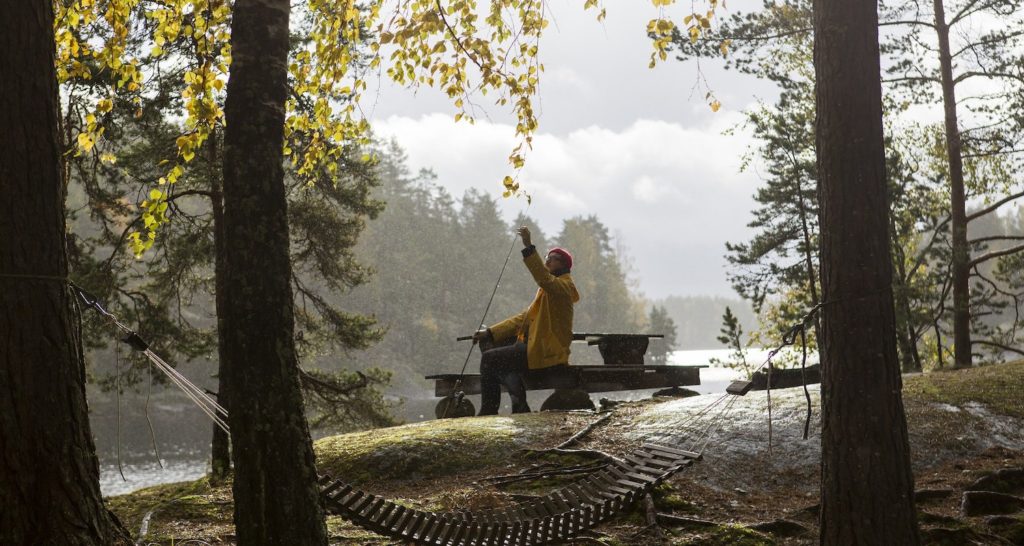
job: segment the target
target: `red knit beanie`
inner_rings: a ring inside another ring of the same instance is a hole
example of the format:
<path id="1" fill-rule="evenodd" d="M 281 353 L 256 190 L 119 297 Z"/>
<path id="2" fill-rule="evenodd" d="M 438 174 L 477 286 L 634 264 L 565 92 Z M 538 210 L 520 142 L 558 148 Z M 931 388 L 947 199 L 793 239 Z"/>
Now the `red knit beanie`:
<path id="1" fill-rule="evenodd" d="M 556 247 L 549 250 L 548 254 L 555 254 L 559 255 L 565 264 L 567 270 L 572 268 L 573 260 L 572 255 L 568 251 L 560 247 Z"/>

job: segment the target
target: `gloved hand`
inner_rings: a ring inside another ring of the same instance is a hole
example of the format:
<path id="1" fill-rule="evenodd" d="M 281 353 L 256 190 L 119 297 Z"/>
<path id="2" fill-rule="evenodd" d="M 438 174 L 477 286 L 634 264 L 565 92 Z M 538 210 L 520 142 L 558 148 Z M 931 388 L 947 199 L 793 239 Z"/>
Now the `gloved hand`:
<path id="1" fill-rule="evenodd" d="M 493 339 L 493 336 L 489 328 L 482 328 L 473 334 L 473 342 L 476 343 L 481 341 Z"/>

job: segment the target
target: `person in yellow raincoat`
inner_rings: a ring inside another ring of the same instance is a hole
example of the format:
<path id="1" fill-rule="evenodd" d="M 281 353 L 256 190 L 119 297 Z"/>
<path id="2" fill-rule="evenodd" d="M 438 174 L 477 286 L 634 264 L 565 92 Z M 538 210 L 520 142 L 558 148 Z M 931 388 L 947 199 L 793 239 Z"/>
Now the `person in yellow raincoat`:
<path id="1" fill-rule="evenodd" d="M 581 299 L 571 277 L 572 255 L 563 248 L 550 249 L 543 263 L 532 242 L 529 229 L 524 226 L 518 232 L 524 244 L 522 252 L 524 262 L 539 288 L 531 305 L 523 312 L 475 333 L 474 341 L 491 340 L 499 346 L 482 352 L 480 368 L 482 397 L 479 415 L 496 415 L 499 409 L 501 384 L 505 386 L 511 399 L 513 413 L 530 412 L 526 397 L 526 390 L 522 375 L 550 369 L 555 366 L 567 365 L 573 333 L 573 305 Z"/>

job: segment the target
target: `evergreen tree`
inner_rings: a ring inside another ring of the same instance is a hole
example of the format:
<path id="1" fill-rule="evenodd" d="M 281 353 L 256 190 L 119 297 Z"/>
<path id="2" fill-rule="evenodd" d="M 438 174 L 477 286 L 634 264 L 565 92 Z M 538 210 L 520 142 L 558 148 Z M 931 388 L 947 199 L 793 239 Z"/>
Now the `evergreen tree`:
<path id="1" fill-rule="evenodd" d="M 822 545 L 919 544 L 907 425 L 901 398 L 901 374 L 896 352 L 889 211 L 883 132 L 877 6 L 871 1 L 814 0 L 816 98 L 815 137 L 820 188 L 821 262 L 822 296 L 830 304 L 822 309 L 822 444 L 820 536 Z"/>
<path id="2" fill-rule="evenodd" d="M 89 423 L 85 391 L 85 375 L 75 293 L 67 286 L 68 268 L 66 229 L 63 211 L 66 190 L 59 142 L 52 3 L 21 0 L 5 4 L 0 23 L 0 134 L 0 306 L 0 328 L 5 342 L 0 343 L 0 533 L 7 544 L 117 545 L 132 543 L 129 534 L 103 504 L 99 484 L 99 469 Z"/>
<path id="3" fill-rule="evenodd" d="M 731 308 L 727 307 L 722 317 L 722 323 L 719 335 L 717 339 L 720 343 L 728 347 L 730 351 L 728 360 L 712 359 L 712 364 L 719 364 L 732 369 L 740 370 L 747 379 L 751 378 L 755 370 L 746 357 L 743 340 L 743 329 L 736 316 L 732 313 Z"/>
<path id="4" fill-rule="evenodd" d="M 303 407 L 294 334 L 294 309 L 287 202 L 283 168 L 284 127 L 289 41 L 288 27 L 290 7 L 288 0 L 238 0 L 234 5 L 231 40 L 233 60 L 227 88 L 223 186 L 225 254 L 224 266 L 230 277 L 220 318 L 224 333 L 222 370 L 230 387 L 228 406 L 235 477 L 233 484 L 236 532 L 240 543 L 327 545 L 327 531 L 318 489 L 312 446 Z"/>
<path id="5" fill-rule="evenodd" d="M 620 259 L 612 245 L 612 240 L 607 227 L 594 215 L 586 217 L 574 217 L 563 222 L 562 230 L 556 238 L 557 245 L 568 249 L 574 259 L 572 276 L 582 298 L 574 307 L 574 330 L 581 332 L 637 332 L 646 320 L 642 308 L 630 292 Z"/>
<path id="6" fill-rule="evenodd" d="M 677 338 L 677 332 L 675 323 L 664 307 L 653 305 L 648 316 L 650 334 L 664 334 L 664 339 L 652 339 L 647 354 L 647 363 L 655 365 L 663 365 L 668 364 L 670 354 L 676 348 Z"/>

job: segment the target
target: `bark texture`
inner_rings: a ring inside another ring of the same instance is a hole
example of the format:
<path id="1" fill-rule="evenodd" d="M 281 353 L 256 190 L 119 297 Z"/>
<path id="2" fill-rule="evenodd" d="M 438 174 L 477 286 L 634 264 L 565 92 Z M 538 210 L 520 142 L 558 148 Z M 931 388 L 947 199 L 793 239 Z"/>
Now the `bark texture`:
<path id="1" fill-rule="evenodd" d="M 63 279 L 67 277 L 64 209 L 65 187 L 60 164 L 52 3 L 33 0 L 9 0 L 0 11 L 0 276 L 0 388 L 0 544 L 91 545 L 131 544 L 118 520 L 103 507 L 99 486 L 99 469 L 88 420 L 84 383 L 85 376 L 73 296 Z M 11 275 L 45 276 L 53 279 L 17 278 Z"/>
<path id="2" fill-rule="evenodd" d="M 239 544 L 317 545 L 327 543 L 324 515 L 318 494 L 312 447 L 303 409 L 293 335 L 294 324 L 286 201 L 282 163 L 287 70 L 289 0 L 237 0 L 234 5 L 232 28 L 232 68 L 227 90 L 224 159 L 224 230 L 226 282 L 222 322 L 225 380 L 230 384 L 229 407 L 234 475 L 235 520 Z"/>
<path id="3" fill-rule="evenodd" d="M 814 0 L 817 130 L 823 302 L 822 463 L 821 543 L 827 545 L 917 545 L 919 541 L 913 498 L 913 481 L 905 417 L 901 397 L 900 367 L 897 358 L 889 235 L 889 217 L 884 162 L 877 10 L 872 0 Z"/>

